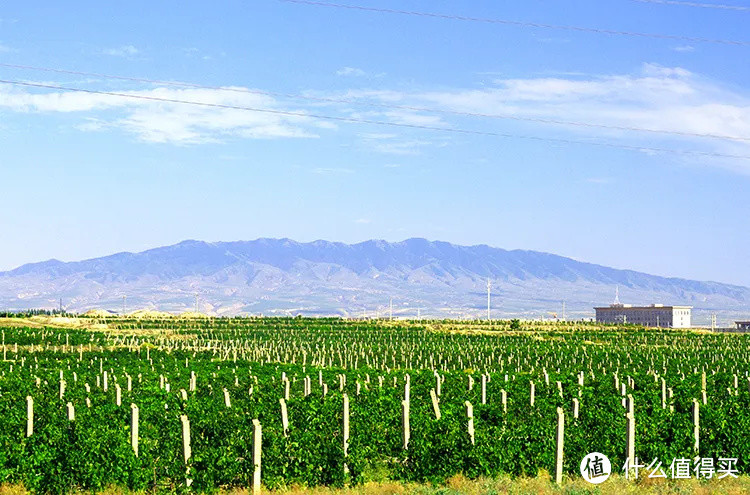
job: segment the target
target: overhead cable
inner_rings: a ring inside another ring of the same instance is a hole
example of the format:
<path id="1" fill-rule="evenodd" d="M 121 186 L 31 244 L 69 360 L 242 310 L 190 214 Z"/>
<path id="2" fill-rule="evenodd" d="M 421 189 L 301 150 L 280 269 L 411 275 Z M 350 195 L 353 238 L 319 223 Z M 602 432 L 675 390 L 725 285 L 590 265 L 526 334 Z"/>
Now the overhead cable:
<path id="1" fill-rule="evenodd" d="M 62 69 L 13 64 L 0 63 L 0 67 L 4 67 L 102 78 L 197 89 L 205 89 L 238 93 L 245 93 L 276 97 L 281 97 L 330 103 L 342 103 L 389 109 L 434 113 L 467 117 L 493 118 L 553 125 L 562 125 L 579 127 L 650 133 L 658 134 L 750 142 L 750 137 L 746 137 L 711 133 L 702 133 L 607 124 L 529 117 L 507 114 L 468 112 L 419 106 L 401 105 L 364 101 L 352 98 L 340 98 L 320 97 L 244 88 L 203 85 L 192 83 L 151 79 Z"/>
<path id="2" fill-rule="evenodd" d="M 750 41 L 745 41 L 665 34 L 630 31 L 568 25 L 561 25 L 494 18 L 486 18 L 418 11 L 412 11 L 347 4 L 309 0 L 278 0 L 282 2 L 305 5 L 372 12 L 415 16 L 496 24 L 532 28 L 562 30 L 610 35 L 614 35 L 658 39 L 720 44 L 742 46 L 750 46 Z"/>
<path id="3" fill-rule="evenodd" d="M 590 145 L 644 152 L 667 153 L 708 157 L 717 157 L 750 160 L 750 155 L 739 155 L 693 150 L 680 150 L 676 149 L 629 145 L 608 142 L 577 140 L 485 131 L 469 130 L 465 129 L 373 120 L 350 117 L 342 117 L 290 111 L 202 102 L 144 95 L 140 94 L 103 91 L 34 82 L 7 80 L 0 79 L 0 83 L 19 86 L 43 88 L 102 95 L 149 101 L 161 102 L 246 111 L 279 115 L 364 124 L 427 130 L 469 135 L 524 139 L 565 144 Z"/>

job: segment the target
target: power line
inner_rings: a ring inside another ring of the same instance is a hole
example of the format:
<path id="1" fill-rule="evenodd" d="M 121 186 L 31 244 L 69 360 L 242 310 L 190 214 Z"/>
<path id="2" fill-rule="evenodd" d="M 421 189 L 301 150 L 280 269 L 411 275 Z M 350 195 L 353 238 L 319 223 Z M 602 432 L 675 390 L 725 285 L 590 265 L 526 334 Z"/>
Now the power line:
<path id="1" fill-rule="evenodd" d="M 710 157 L 732 158 L 737 159 L 750 160 L 750 155 L 738 155 L 692 150 L 679 150 L 675 149 L 629 145 L 608 142 L 577 140 L 505 133 L 423 125 L 382 121 L 349 117 L 344 117 L 280 110 L 186 100 L 137 94 L 95 90 L 50 84 L 0 79 L 0 83 L 18 86 L 52 89 L 149 101 L 171 103 L 254 112 L 352 123 L 436 131 L 467 135 L 523 139 L 564 144 L 588 145 L 644 152 L 665 153 Z"/>
<path id="2" fill-rule="evenodd" d="M 663 34 L 593 28 L 568 25 L 561 25 L 493 18 L 486 18 L 434 13 L 430 12 L 414 11 L 373 7 L 308 0 L 278 0 L 282 2 L 313 6 L 325 7 L 392 14 L 407 15 L 424 17 L 507 25 L 512 26 L 545 29 L 562 30 L 610 35 L 615 35 L 635 37 L 685 41 L 743 46 L 750 46 L 750 41 L 743 41 Z"/>
<path id="3" fill-rule="evenodd" d="M 745 12 L 750 12 L 750 7 L 720 4 L 693 2 L 674 0 L 631 0 L 640 3 L 646 3 L 668 5 L 692 7 L 727 10 Z"/>
<path id="4" fill-rule="evenodd" d="M 389 104 L 373 102 L 365 102 L 350 98 L 313 97 L 313 96 L 244 88 L 203 85 L 191 83 L 115 75 L 56 68 L 0 63 L 0 67 L 40 71 L 101 78 L 199 89 L 203 89 L 297 99 L 329 103 L 341 103 L 389 109 L 404 110 L 452 115 L 466 117 L 474 117 L 500 119 L 555 125 L 562 125 L 623 131 L 629 131 L 703 138 L 750 142 L 750 137 L 746 137 L 711 133 L 702 133 L 692 132 L 595 123 L 519 116 L 508 114 L 484 113 L 459 111 L 418 106 Z"/>

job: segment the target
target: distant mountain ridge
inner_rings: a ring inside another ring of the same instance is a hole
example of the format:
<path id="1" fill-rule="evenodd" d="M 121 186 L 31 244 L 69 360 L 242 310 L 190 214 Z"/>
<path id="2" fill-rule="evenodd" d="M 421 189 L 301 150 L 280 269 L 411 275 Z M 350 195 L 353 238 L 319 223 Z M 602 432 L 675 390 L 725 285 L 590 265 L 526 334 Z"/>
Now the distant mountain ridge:
<path id="1" fill-rule="evenodd" d="M 485 245 L 464 246 L 416 238 L 398 242 L 372 240 L 354 244 L 324 241 L 302 243 L 287 239 L 260 238 L 252 241 L 218 242 L 186 241 L 137 253 L 125 252 L 77 262 L 48 261 L 28 264 L 0 274 L 0 307 L 15 309 L 55 306 L 62 297 L 72 311 L 96 308 L 120 309 L 124 295 L 130 305 L 176 311 L 193 308 L 196 292 L 203 310 L 220 314 L 259 312 L 359 315 L 384 309 L 392 297 L 398 314 L 407 315 L 417 307 L 440 316 L 477 313 L 486 303 L 486 278 L 491 280 L 499 314 L 534 314 L 543 309 L 555 308 L 564 300 L 572 314 L 591 312 L 591 305 L 610 303 L 617 285 L 623 298 L 635 303 L 663 302 L 670 304 L 692 304 L 700 309 L 724 311 L 745 311 L 750 302 L 750 288 L 735 285 L 663 277 L 582 262 L 547 253 L 519 250 L 510 251 Z"/>

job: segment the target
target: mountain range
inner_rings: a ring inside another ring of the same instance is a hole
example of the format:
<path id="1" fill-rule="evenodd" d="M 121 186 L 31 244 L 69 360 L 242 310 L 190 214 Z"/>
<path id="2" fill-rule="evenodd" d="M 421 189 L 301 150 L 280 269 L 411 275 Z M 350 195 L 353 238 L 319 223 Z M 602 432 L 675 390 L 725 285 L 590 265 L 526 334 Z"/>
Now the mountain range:
<path id="1" fill-rule="evenodd" d="M 0 309 L 55 308 L 61 298 L 67 310 L 107 309 L 116 311 L 148 308 L 174 312 L 197 309 L 210 314 L 281 314 L 370 316 L 390 314 L 392 301 L 394 317 L 432 316 L 477 317 L 486 316 L 488 278 L 491 284 L 491 309 L 493 317 L 562 317 L 564 300 L 567 318 L 592 318 L 593 306 L 611 304 L 618 286 L 621 302 L 637 304 L 663 303 L 695 306 L 694 321 L 715 312 L 727 320 L 750 313 L 750 289 L 742 286 L 662 277 L 629 270 L 615 269 L 542 252 L 502 249 L 483 245 L 465 246 L 416 238 L 398 242 L 372 240 L 355 244 L 321 241 L 302 243 L 287 239 L 263 238 L 251 241 L 223 242 L 186 241 L 137 253 L 125 252 L 77 262 L 47 261 L 25 265 L 0 274 Z"/>

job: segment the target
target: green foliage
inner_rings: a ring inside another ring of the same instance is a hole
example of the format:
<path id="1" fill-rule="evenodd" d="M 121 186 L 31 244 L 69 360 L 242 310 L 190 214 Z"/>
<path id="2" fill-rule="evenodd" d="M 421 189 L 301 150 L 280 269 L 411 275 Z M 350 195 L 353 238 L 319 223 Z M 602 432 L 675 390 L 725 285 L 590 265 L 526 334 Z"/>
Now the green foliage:
<path id="1" fill-rule="evenodd" d="M 359 484 L 370 480 L 443 481 L 459 473 L 471 478 L 502 475 L 535 476 L 540 470 L 553 471 L 557 406 L 566 413 L 565 471 L 575 476 L 581 459 L 592 450 L 607 454 L 616 470 L 624 463 L 625 420 L 621 394 L 613 382 L 627 383 L 635 404 L 637 453 L 640 459 L 693 457 L 691 404 L 701 397 L 701 372 L 707 371 L 708 404 L 701 406 L 701 457 L 750 457 L 750 396 L 745 378 L 750 352 L 750 340 L 740 335 L 706 335 L 579 324 L 524 324 L 524 332 L 507 333 L 508 322 L 471 322 L 497 332 L 456 333 L 457 322 L 388 323 L 306 318 L 211 318 L 194 320 L 154 320 L 112 319 L 104 331 L 4 328 L 7 359 L 0 364 L 0 483 L 19 483 L 41 493 L 63 493 L 78 489 L 97 491 L 111 485 L 146 491 L 211 492 L 223 487 L 248 487 L 252 479 L 252 421 L 257 418 L 263 427 L 262 482 L 268 487 Z M 408 450 L 403 450 L 401 408 L 406 373 L 410 376 L 410 412 L 411 434 Z M 140 408 L 140 450 L 137 458 L 130 445 L 130 403 Z M 289 430 L 286 436 L 282 426 L 279 399 L 283 394 L 282 372 L 290 379 Z M 184 465 L 180 414 L 190 419 L 192 458 Z M 349 396 L 351 435 L 345 457 L 342 431 L 344 392 Z M 435 419 L 429 392 L 436 387 L 435 371 L 441 376 L 440 420 Z M 26 395 L 35 400 L 34 435 L 26 438 Z M 474 405 L 475 445 L 468 435 L 465 400 Z M 661 403 L 661 377 L 675 393 L 664 409 Z M 486 405 L 481 400 L 481 374 L 489 376 Z M 67 401 L 75 405 L 76 421 L 69 422 L 64 411 Z M 192 371 L 198 387 L 183 401 L 179 390 L 189 390 Z M 122 406 L 115 405 L 115 383 L 122 388 Z M 311 377 L 312 394 L 304 396 L 304 377 Z M 573 398 L 580 400 L 580 416 L 572 417 Z M 60 371 L 67 385 L 63 399 L 59 397 Z M 531 382 L 535 383 L 535 406 L 530 405 Z M 231 408 L 225 407 L 223 389 L 230 393 Z M 108 391 L 103 391 L 103 371 L 108 371 Z M 344 389 L 339 391 L 339 374 L 347 377 Z M 329 388 L 323 398 L 318 375 Z M 502 390 L 507 394 L 507 412 L 500 400 Z M 126 391 L 127 374 L 132 378 L 133 391 Z M 512 320 L 509 328 L 520 330 L 520 322 Z M 584 373 L 584 387 L 577 384 L 580 371 Z"/>

